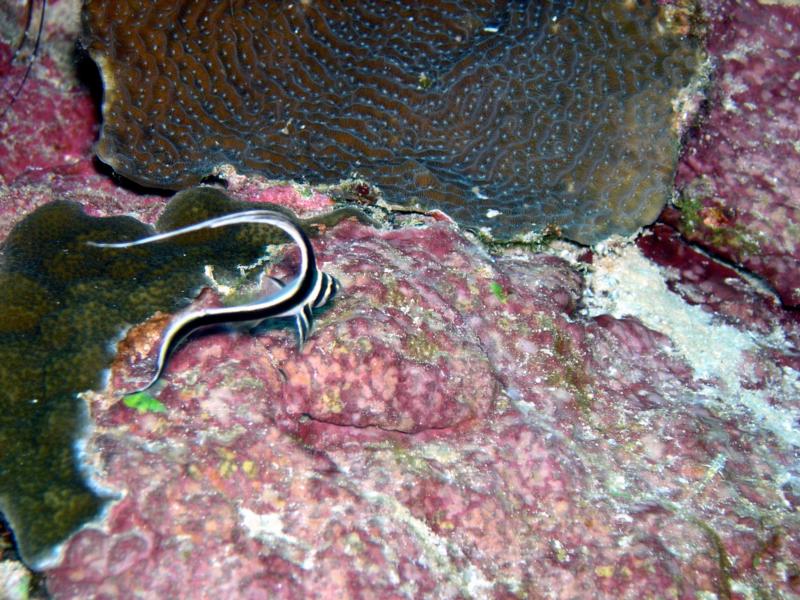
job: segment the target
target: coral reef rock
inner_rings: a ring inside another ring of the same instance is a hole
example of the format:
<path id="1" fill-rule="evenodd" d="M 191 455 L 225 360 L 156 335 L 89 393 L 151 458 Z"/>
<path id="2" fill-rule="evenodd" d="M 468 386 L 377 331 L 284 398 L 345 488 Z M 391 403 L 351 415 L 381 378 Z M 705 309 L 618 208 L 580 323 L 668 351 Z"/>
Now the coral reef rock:
<path id="1" fill-rule="evenodd" d="M 708 2 L 711 21 L 708 46 L 717 66 L 707 114 L 701 127 L 690 140 L 679 167 L 677 183 L 680 190 L 679 211 L 667 211 L 665 219 L 677 227 L 687 238 L 765 278 L 774 288 L 787 306 L 800 306 L 800 140 L 800 83 L 796 58 L 800 52 L 800 7 L 775 3 L 768 7 L 754 0 L 725 3 Z"/>
<path id="2" fill-rule="evenodd" d="M 635 244 L 610 241 L 590 251 L 556 243 L 546 255 L 512 248 L 492 255 L 447 220 L 394 215 L 406 228 L 377 230 L 352 221 L 329 227 L 314 240 L 323 269 L 339 277 L 345 288 L 318 320 L 315 333 L 300 353 L 289 328 L 265 328 L 255 335 L 220 332 L 196 338 L 177 351 L 150 404 L 129 405 L 117 394 L 147 380 L 164 317 L 132 327 L 110 371 L 107 389 L 84 394 L 94 427 L 82 450 L 93 481 L 118 497 L 100 521 L 84 528 L 64 546 L 61 563 L 40 575 L 53 597 L 206 597 L 569 598 L 775 598 L 800 596 L 798 386 L 800 329 L 797 316 L 752 277 L 702 252 L 665 224 L 649 229 Z M 2 121 L 0 171 L 0 239 L 34 209 L 56 199 L 76 201 L 91 216 L 129 215 L 152 225 L 162 212 L 165 198 L 127 190 L 96 170 L 89 145 L 98 125 L 88 94 L 80 90 L 62 51 L 68 30 L 77 36 L 79 0 L 51 0 L 42 52 L 18 98 Z M 709 103 L 709 148 L 696 156 L 711 165 L 716 146 L 725 160 L 698 171 L 728 202 L 750 187 L 724 143 L 726 131 L 716 118 L 731 111 L 715 103 L 729 82 L 759 80 L 782 54 L 761 24 L 795 23 L 800 8 L 781 2 L 708 1 L 710 40 L 753 39 L 753 44 L 711 46 L 721 70 Z M 229 193 L 239 200 L 279 202 L 306 216 L 329 208 L 330 199 L 305 185 L 280 184 L 226 170 Z M 785 184 L 793 174 L 772 167 L 792 159 L 776 139 L 748 147 L 749 156 Z M 760 141 L 774 97 L 746 92 L 738 118 L 761 116 L 753 135 Z M 790 211 L 759 212 L 760 224 L 779 242 L 798 220 Z M 0 571 L 7 585 L 24 586 L 32 577 L 4 551 Z M 774 105 L 776 116 L 798 108 L 797 94 Z M 0 44 L 0 60 L 11 57 L 10 44 Z M 702 128 L 689 147 L 702 149 Z M 748 135 L 731 120 L 731 136 Z M 761 260 L 790 254 L 790 245 Z M 683 178 L 694 154 L 686 153 Z M 298 135 L 294 121 L 285 140 Z"/>

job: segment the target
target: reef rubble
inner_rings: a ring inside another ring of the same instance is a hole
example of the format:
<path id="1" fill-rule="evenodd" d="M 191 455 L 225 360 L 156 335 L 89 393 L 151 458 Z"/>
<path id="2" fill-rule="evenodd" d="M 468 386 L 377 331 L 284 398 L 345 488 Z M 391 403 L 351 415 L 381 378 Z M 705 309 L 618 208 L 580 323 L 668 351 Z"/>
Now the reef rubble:
<path id="1" fill-rule="evenodd" d="M 322 267 L 341 280 L 344 288 L 300 352 L 289 328 L 267 327 L 256 335 L 220 332 L 196 338 L 177 352 L 154 395 L 166 412 L 149 412 L 126 405 L 119 393 L 147 379 L 164 316 L 133 327 L 121 345 L 105 390 L 83 394 L 94 424 L 83 454 L 96 484 L 119 495 L 100 521 L 87 526 L 64 545 L 60 563 L 44 571 L 44 585 L 54 598 L 144 596 L 181 598 L 201 590 L 205 597 L 439 597 L 443 598 L 578 597 L 789 597 L 800 594 L 800 464 L 800 319 L 762 281 L 688 242 L 677 231 L 682 216 L 676 209 L 634 241 L 614 239 L 590 250 L 559 242 L 538 254 L 525 248 L 487 249 L 448 220 L 411 214 L 394 218 L 404 228 L 380 230 L 349 220 L 315 237 Z M 129 214 L 154 223 L 165 199 L 120 186 L 93 163 L 89 142 L 98 128 L 90 97 L 52 55 L 64 47 L 46 45 L 21 95 L 3 122 L 0 164 L 0 240 L 24 214 L 54 199 L 75 199 L 92 215 Z M 303 185 L 232 177 L 228 191 L 240 200 L 280 202 L 305 215 L 330 208 L 330 198 Z M 713 25 L 744 14 L 800 16 L 800 8 L 746 1 L 722 3 L 711 15 Z M 27 582 L 21 566 L 6 551 L 0 572 Z M 726 163 L 705 173 L 722 198 Z M 771 145 L 761 145 L 761 161 L 778 160 Z M 77 0 L 52 2 L 58 12 L 77 8 Z M 759 28 L 756 18 L 736 20 L 740 28 Z M 798 225 L 788 211 L 782 231 Z M 69 34 L 50 24 L 48 36 Z"/>

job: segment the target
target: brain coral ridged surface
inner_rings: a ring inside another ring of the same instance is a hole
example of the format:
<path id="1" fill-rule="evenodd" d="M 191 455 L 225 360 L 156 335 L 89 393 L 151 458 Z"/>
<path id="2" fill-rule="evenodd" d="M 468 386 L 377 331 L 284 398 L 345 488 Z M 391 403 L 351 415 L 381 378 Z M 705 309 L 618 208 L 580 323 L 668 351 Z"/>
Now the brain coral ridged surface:
<path id="1" fill-rule="evenodd" d="M 122 175 L 147 186 L 178 189 L 197 182 L 223 164 L 275 178 L 306 179 L 313 183 L 335 182 L 354 174 L 377 184 L 388 199 L 444 209 L 464 225 L 492 227 L 493 234 L 504 237 L 552 224 L 576 242 L 592 243 L 615 233 L 627 234 L 655 219 L 670 193 L 678 145 L 672 105 L 678 90 L 688 83 L 699 59 L 691 43 L 664 24 L 663 8 L 649 2 L 538 1 L 406 2 L 257 2 L 253 0 L 85 1 L 83 43 L 100 67 L 105 86 L 104 125 L 96 154 Z"/>

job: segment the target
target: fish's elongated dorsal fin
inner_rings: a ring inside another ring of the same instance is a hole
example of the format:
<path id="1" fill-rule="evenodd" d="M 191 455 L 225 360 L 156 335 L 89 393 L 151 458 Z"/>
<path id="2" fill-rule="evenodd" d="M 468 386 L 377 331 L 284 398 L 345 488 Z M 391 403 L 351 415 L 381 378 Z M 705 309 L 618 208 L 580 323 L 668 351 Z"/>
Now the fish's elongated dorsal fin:
<path id="1" fill-rule="evenodd" d="M 313 308 L 321 306 L 330 300 L 338 289 L 338 282 L 331 276 L 319 270 L 310 240 L 296 220 L 279 212 L 262 209 L 256 209 L 220 216 L 174 230 L 159 233 L 136 240 L 121 242 L 85 242 L 93 247 L 121 249 L 167 240 L 187 233 L 233 225 L 252 224 L 270 225 L 279 228 L 293 240 L 300 253 L 300 265 L 294 278 L 287 282 L 268 276 L 278 286 L 278 290 L 257 300 L 243 305 L 208 308 L 183 314 L 174 319 L 166 329 L 161 339 L 155 373 L 149 383 L 138 391 L 145 391 L 154 385 L 164 371 L 169 356 L 179 344 L 195 331 L 214 326 L 235 323 L 262 322 L 267 319 L 294 316 L 298 332 L 299 349 L 303 347 L 313 328 Z"/>

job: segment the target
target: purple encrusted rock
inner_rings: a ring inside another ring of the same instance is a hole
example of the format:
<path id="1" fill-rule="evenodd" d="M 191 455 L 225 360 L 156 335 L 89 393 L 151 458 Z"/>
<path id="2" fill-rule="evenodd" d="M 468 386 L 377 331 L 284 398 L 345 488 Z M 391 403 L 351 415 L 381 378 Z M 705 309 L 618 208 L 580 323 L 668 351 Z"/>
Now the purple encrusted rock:
<path id="1" fill-rule="evenodd" d="M 707 114 L 688 143 L 678 169 L 679 211 L 668 209 L 662 218 L 679 229 L 684 236 L 726 259 L 737 263 L 767 280 L 787 306 L 800 306 L 800 138 L 800 69 L 797 58 L 800 53 L 800 7 L 794 2 L 741 0 L 722 2 L 706 2 L 709 21 L 708 47 L 715 64 Z"/>
<path id="2" fill-rule="evenodd" d="M 730 417 L 737 404 L 718 406 L 717 391 L 738 381 L 729 373 L 708 371 L 700 382 L 684 360 L 669 356 L 693 349 L 641 324 L 653 315 L 641 311 L 637 317 L 582 316 L 575 309 L 585 294 L 582 279 L 566 261 L 545 255 L 521 255 L 492 260 L 449 225 L 440 223 L 397 232 L 378 232 L 350 222 L 334 229 L 319 243 L 322 266 L 342 279 L 346 291 L 325 315 L 303 353 L 296 352 L 290 331 L 272 331 L 257 337 L 225 334 L 204 337 L 179 350 L 158 393 L 169 413 L 141 415 L 124 406 L 112 392 L 89 396 L 97 426 L 91 447 L 101 485 L 126 492 L 101 529 L 89 528 L 70 543 L 63 566 L 49 574 L 51 590 L 66 597 L 86 595 L 97 589 L 180 596 L 189 579 L 212 595 L 260 593 L 338 597 L 376 590 L 386 596 L 433 596 L 541 595 L 557 589 L 556 596 L 602 594 L 612 597 L 722 590 L 739 578 L 786 590 L 778 565 L 798 551 L 781 526 L 763 532 L 738 513 L 753 504 L 780 522 L 782 491 L 775 478 L 794 463 L 784 441 Z M 660 271 L 633 248 L 596 258 L 594 278 L 660 276 Z M 142 358 L 122 356 L 111 381 L 127 385 Z M 657 318 L 661 302 L 683 302 L 669 290 L 655 296 L 642 290 Z M 708 326 L 703 310 L 682 306 L 696 326 Z M 767 545 L 773 570 L 751 564 Z M 634 307 L 635 292 L 628 284 L 617 303 Z M 420 374 L 399 385 L 402 371 Z M 594 282 L 595 304 L 603 287 Z"/>
<path id="3" fill-rule="evenodd" d="M 418 228 L 382 232 L 351 222 L 333 228 L 317 242 L 322 268 L 340 278 L 344 288 L 301 353 L 289 328 L 252 335 L 221 333 L 195 339 L 177 352 L 155 394 L 168 412 L 142 415 L 124 405 L 116 394 L 147 377 L 160 328 L 131 332 L 104 393 L 87 395 L 97 428 L 87 448 L 99 485 L 124 494 L 102 523 L 74 536 L 61 566 L 48 572 L 48 588 L 58 597 L 82 597 L 97 593 L 185 597 L 190 586 L 214 598 L 222 595 L 335 598 L 373 593 L 388 597 L 560 597 L 718 594 L 736 584 L 789 592 L 796 589 L 784 566 L 798 558 L 789 497 L 798 434 L 779 422 L 796 412 L 796 400 L 778 395 L 777 375 L 750 377 L 752 365 L 764 363 L 755 344 L 740 347 L 763 327 L 715 325 L 715 316 L 668 290 L 664 272 L 633 246 L 593 257 L 594 272 L 586 282 L 566 260 L 547 255 L 515 254 L 493 259 L 449 224 L 429 222 Z M 737 351 L 700 365 L 709 334 Z M 796 391 L 797 374 L 787 367 L 782 384 Z M 609 279 L 629 277 L 614 287 L 616 297 L 606 294 Z M 789 354 L 797 350 L 774 343 L 771 352 Z M 701 342 L 680 328 L 697 329 Z"/>
<path id="4" fill-rule="evenodd" d="M 31 44 L 27 44 L 14 60 L 14 46 L 0 40 L 0 114 L 5 114 L 0 121 L 0 185 L 8 185 L 24 174 L 44 174 L 58 168 L 73 166 L 90 155 L 93 142 L 99 131 L 98 112 L 88 91 L 80 85 L 75 75 L 73 61 L 75 37 L 79 24 L 79 15 L 75 13 L 76 1 L 57 0 L 49 5 L 46 31 L 39 45 L 40 53 L 32 60 L 29 55 Z M 24 10 L 9 3 L 0 11 L 0 19 L 15 14 L 24 15 Z M 32 63 L 31 70 L 27 80 L 23 83 L 28 65 Z M 35 27 L 29 33 L 29 37 L 35 37 Z"/>
<path id="5" fill-rule="evenodd" d="M 495 257 L 447 221 L 409 215 L 402 230 L 376 230 L 348 220 L 315 237 L 321 268 L 339 278 L 344 288 L 329 308 L 318 314 L 316 329 L 301 352 L 289 326 L 250 334 L 218 332 L 193 339 L 176 352 L 154 394 L 167 412 L 138 412 L 121 401 L 121 393 L 149 379 L 160 333 L 171 316 L 158 315 L 128 331 L 103 392 L 85 394 L 95 426 L 84 455 L 95 483 L 120 495 L 100 521 L 89 525 L 68 542 L 59 565 L 45 572 L 46 587 L 54 598 L 299 598 L 494 598 L 789 597 L 800 594 L 800 477 L 797 454 L 800 443 L 800 328 L 797 317 L 752 278 L 701 254 L 667 226 L 656 226 L 633 244 L 611 242 L 587 252 L 556 243 L 547 254 L 508 249 Z M 123 189 L 94 169 L 89 147 L 97 125 L 95 112 L 74 107 L 87 101 L 65 74 L 41 65 L 26 84 L 27 103 L 62 88 L 65 97 L 39 114 L 16 101 L 2 146 L 15 152 L 0 181 L 0 240 L 24 214 L 55 198 L 80 201 L 92 215 L 129 214 L 153 223 L 164 199 Z M 301 185 L 279 185 L 227 173 L 231 193 L 239 199 L 281 202 L 306 215 L 327 208 L 328 198 Z M 745 57 L 737 39 L 766 35 L 756 15 L 796 14 L 788 7 L 729 2 L 714 10 L 715 35 Z M 747 187 L 735 162 L 722 162 L 703 177 L 727 201 Z M 720 64 L 750 82 L 759 47 L 754 42 L 747 60 L 726 59 Z M 723 108 L 711 109 L 709 140 L 721 143 Z M 789 229 L 781 219 L 762 222 L 779 242 Z M 713 158 L 699 139 L 684 160 L 682 178 L 692 156 Z M 0 575 L 21 578 L 19 562 L 5 561 Z M 726 14 L 743 31 L 722 35 Z M 78 0 L 60 0 L 58 10 L 77 9 Z M 760 145 L 764 158 L 779 150 L 777 143 Z M 44 146 L 30 131 L 50 131 Z M 198 302 L 215 302 L 214 291 L 207 291 Z M 292 255 L 279 268 L 291 272 Z M 56 151 L 60 143 L 78 150 Z"/>

